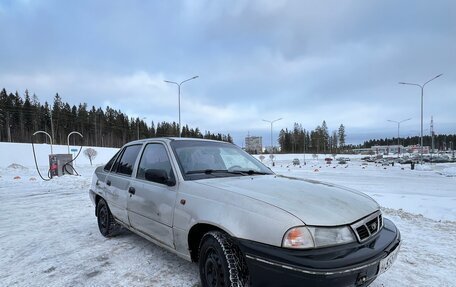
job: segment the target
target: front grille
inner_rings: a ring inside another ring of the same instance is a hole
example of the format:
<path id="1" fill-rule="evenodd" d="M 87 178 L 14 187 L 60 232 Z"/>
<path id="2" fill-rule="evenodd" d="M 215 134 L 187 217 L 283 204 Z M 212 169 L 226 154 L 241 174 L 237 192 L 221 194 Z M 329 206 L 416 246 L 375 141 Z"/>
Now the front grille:
<path id="1" fill-rule="evenodd" d="M 374 213 L 351 225 L 352 228 L 356 235 L 358 240 L 362 242 L 370 238 L 379 232 L 379 231 L 383 226 L 383 219 L 380 211 L 378 211 Z"/>
<path id="2" fill-rule="evenodd" d="M 365 225 L 363 225 L 359 227 L 356 230 L 356 231 L 360 239 L 363 240 L 369 237 L 369 232 Z"/>

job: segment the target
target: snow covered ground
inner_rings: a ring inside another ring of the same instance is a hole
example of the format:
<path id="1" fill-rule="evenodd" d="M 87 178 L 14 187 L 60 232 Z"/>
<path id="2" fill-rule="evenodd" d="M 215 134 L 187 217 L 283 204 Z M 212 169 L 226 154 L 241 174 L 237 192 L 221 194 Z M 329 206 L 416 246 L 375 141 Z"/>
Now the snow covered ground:
<path id="1" fill-rule="evenodd" d="M 17 147 L 23 152 L 17 152 L 13 146 L 1 145 L 0 152 L 0 286 L 199 286 L 197 266 L 182 259 L 129 232 L 125 232 L 115 238 L 107 239 L 101 236 L 98 230 L 93 206 L 88 196 L 88 190 L 94 168 L 82 159 L 76 166 L 81 176 L 65 176 L 46 182 L 40 180 L 29 158 L 31 154 L 30 146 Z M 322 160 L 316 161 L 307 160 L 309 164 L 299 167 L 292 167 L 291 160 L 296 157 L 302 159 L 302 155 L 278 155 L 273 170 L 284 175 L 321 180 L 361 190 L 373 197 L 382 205 L 385 216 L 393 220 L 402 232 L 403 242 L 400 254 L 393 268 L 378 278 L 371 286 L 455 286 L 456 250 L 456 165 L 444 164 L 430 166 L 430 171 L 418 170 L 411 171 L 409 166 L 384 167 L 373 164 L 363 165 L 356 155 L 345 165 L 326 165 Z M 102 163 L 115 153 L 115 149 L 100 149 L 97 163 Z M 43 166 L 46 161 L 46 148 L 42 148 Z M 13 162 L 27 167 L 10 166 Z M 16 153 L 17 157 L 6 157 L 12 153 Z"/>

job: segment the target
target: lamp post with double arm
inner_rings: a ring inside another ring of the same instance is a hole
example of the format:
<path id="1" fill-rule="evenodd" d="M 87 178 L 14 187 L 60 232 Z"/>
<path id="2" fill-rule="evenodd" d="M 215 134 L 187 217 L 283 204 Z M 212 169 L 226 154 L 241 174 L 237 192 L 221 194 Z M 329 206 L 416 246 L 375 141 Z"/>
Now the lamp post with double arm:
<path id="1" fill-rule="evenodd" d="M 407 118 L 409 119 L 400 120 L 402 121 L 387 120 L 387 121 L 395 123 L 397 123 L 398 127 L 397 140 L 398 156 L 399 159 L 400 153 L 400 138 L 399 140 L 400 134 L 400 124 L 406 121 L 411 120 L 411 118 Z"/>
<path id="2" fill-rule="evenodd" d="M 420 164 L 424 163 L 423 162 L 423 105 L 424 89 L 425 85 L 439 77 L 443 75 L 444 74 L 439 74 L 421 85 L 420 84 L 404 82 L 399 82 L 399 84 L 406 85 L 410 85 L 417 86 L 421 88 L 421 121 L 420 140 L 420 154 L 421 152 L 420 160 Z"/>
<path id="3" fill-rule="evenodd" d="M 277 121 L 282 120 L 282 118 L 278 118 L 278 119 L 270 121 L 268 120 L 264 120 L 263 118 L 263 121 L 270 123 L 270 135 L 271 151 L 271 157 L 273 167 L 275 165 L 273 155 L 273 127 L 273 123 Z"/>
<path id="4" fill-rule="evenodd" d="M 179 121 L 178 125 L 179 131 L 179 137 L 181 137 L 181 109 L 180 105 L 181 99 L 180 101 L 181 85 L 184 83 L 191 80 L 198 78 L 200 76 L 194 76 L 194 77 L 187 79 L 179 83 L 171 81 L 165 80 L 164 81 L 164 82 L 174 84 L 178 86 L 178 107 Z"/>

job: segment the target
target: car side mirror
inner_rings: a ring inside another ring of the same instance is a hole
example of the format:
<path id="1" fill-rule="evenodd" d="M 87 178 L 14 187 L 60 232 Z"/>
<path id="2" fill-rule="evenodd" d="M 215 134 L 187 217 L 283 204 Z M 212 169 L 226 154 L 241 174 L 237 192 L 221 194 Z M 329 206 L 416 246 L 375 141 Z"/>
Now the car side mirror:
<path id="1" fill-rule="evenodd" d="M 145 173 L 145 179 L 149 181 L 167 185 L 170 186 L 174 186 L 176 183 L 174 179 L 168 177 L 166 171 L 159 169 L 147 169 Z"/>

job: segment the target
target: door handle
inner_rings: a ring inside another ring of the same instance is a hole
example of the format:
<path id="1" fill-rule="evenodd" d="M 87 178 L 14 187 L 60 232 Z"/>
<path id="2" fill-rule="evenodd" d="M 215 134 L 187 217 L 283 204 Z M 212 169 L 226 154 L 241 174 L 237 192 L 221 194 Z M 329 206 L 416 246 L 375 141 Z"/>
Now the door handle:
<path id="1" fill-rule="evenodd" d="M 109 180 L 107 180 L 106 184 L 109 186 L 111 186 L 111 181 Z"/>
<path id="2" fill-rule="evenodd" d="M 135 194 L 136 191 L 134 187 L 129 187 L 128 192 L 131 194 Z"/>

